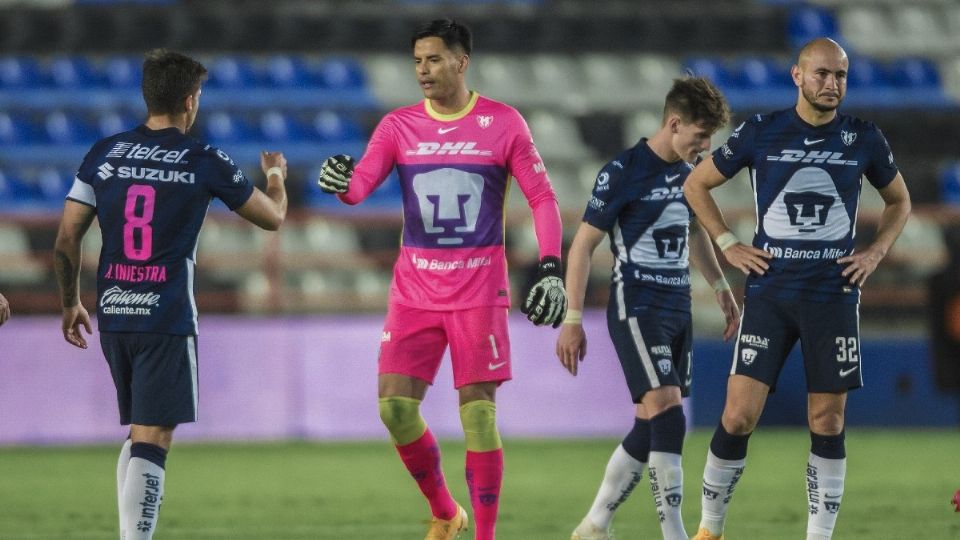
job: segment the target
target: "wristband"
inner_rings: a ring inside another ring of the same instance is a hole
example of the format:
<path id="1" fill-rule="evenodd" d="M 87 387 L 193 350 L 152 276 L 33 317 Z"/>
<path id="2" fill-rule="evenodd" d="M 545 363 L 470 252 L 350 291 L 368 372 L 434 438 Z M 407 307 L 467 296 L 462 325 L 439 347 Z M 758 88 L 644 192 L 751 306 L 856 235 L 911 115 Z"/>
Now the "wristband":
<path id="1" fill-rule="evenodd" d="M 732 246 L 741 242 L 732 232 L 728 231 L 719 235 L 715 240 L 715 242 L 721 251 L 725 251 Z"/>
<path id="2" fill-rule="evenodd" d="M 725 277 L 720 277 L 711 284 L 715 292 L 719 293 L 723 291 L 730 291 L 731 287 Z"/>
<path id="3" fill-rule="evenodd" d="M 563 321 L 564 324 L 582 324 L 582 311 L 580 310 L 568 309 L 565 317 Z"/>
<path id="4" fill-rule="evenodd" d="M 268 178 L 272 175 L 278 175 L 283 181 L 284 177 L 283 172 L 281 167 L 275 166 L 270 168 L 266 171 L 266 175 Z"/>

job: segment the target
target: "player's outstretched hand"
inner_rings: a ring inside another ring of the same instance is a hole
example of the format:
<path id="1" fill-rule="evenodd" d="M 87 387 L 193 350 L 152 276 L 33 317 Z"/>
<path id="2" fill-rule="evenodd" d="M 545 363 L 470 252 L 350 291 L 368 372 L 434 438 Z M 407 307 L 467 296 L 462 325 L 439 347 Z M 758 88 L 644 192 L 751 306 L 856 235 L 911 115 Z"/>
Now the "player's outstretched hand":
<path id="1" fill-rule="evenodd" d="M 556 354 L 561 363 L 572 375 L 576 376 L 578 372 L 578 365 L 585 357 L 587 350 L 587 339 L 581 323 L 563 323 L 556 345 Z"/>
<path id="2" fill-rule="evenodd" d="M 92 334 L 92 330 L 89 315 L 85 308 L 79 302 L 77 305 L 63 308 L 62 330 L 65 340 L 78 348 L 87 349 L 87 342 L 80 330 L 82 325 L 88 334 Z"/>
<path id="3" fill-rule="evenodd" d="M 284 181 L 287 177 L 287 162 L 282 152 L 275 152 L 261 151 L 261 168 L 265 175 L 270 176 L 269 171 L 275 167 L 279 168 L 281 173 L 280 177 L 280 181 Z"/>
<path id="4" fill-rule="evenodd" d="M 842 272 L 842 276 L 848 278 L 850 284 L 859 286 L 863 286 L 866 280 L 875 270 L 884 255 L 879 248 L 872 246 L 865 250 L 837 259 L 837 264 L 846 265 Z"/>
<path id="5" fill-rule="evenodd" d="M 732 293 L 729 289 L 721 290 L 716 293 L 718 303 L 723 313 L 725 320 L 725 328 L 723 334 L 723 340 L 726 341 L 735 336 L 739 328 L 741 315 L 739 307 Z"/>
<path id="6" fill-rule="evenodd" d="M 769 268 L 767 260 L 774 258 L 772 254 L 764 250 L 739 242 L 722 251 L 724 256 L 730 264 L 738 269 L 745 274 L 754 273 L 758 275 L 763 275 Z"/>
<path id="7" fill-rule="evenodd" d="M 347 193 L 355 166 L 355 162 L 353 158 L 348 155 L 341 154 L 327 158 L 323 163 L 317 183 L 324 192 L 331 193 Z"/>
<path id="8" fill-rule="evenodd" d="M 0 325 L 4 324 L 8 320 L 10 316 L 10 307 L 8 302 L 4 296 L 0 293 Z"/>
<path id="9" fill-rule="evenodd" d="M 546 256 L 539 262 L 537 279 L 526 294 L 520 311 L 532 322 L 538 326 L 549 324 L 556 328 L 560 325 L 564 318 L 566 311 L 566 295 L 562 278 L 562 270 L 559 258 L 552 256 Z"/>

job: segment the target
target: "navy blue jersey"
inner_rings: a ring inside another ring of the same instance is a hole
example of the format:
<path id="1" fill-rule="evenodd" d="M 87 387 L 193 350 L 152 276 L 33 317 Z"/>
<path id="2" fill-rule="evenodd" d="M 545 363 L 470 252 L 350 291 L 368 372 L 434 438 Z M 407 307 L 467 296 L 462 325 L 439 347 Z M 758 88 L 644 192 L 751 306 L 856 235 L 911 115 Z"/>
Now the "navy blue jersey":
<path id="1" fill-rule="evenodd" d="M 871 123 L 840 113 L 828 124 L 815 127 L 804 122 L 793 108 L 753 117 L 739 126 L 724 145 L 714 152 L 713 159 L 718 171 L 729 179 L 743 167 L 749 167 L 758 219 L 753 245 L 774 255 L 764 276 L 749 275 L 746 296 L 760 295 L 787 300 L 857 303 L 860 290 L 841 275 L 843 267 L 836 262 L 838 258 L 850 255 L 854 248 L 855 227 L 863 176 L 877 189 L 887 186 L 898 173 L 889 145 L 879 129 Z"/>
<path id="2" fill-rule="evenodd" d="M 98 141 L 86 155 L 67 199 L 95 207 L 102 234 L 102 245 L 98 270 L 98 321 L 100 330 L 111 332 L 135 332 L 189 335 L 197 334 L 197 311 L 193 288 L 196 251 L 200 229 L 212 197 L 220 198 L 232 210 L 242 206 L 252 194 L 253 185 L 226 154 L 183 134 L 175 128 L 153 131 L 142 125 L 135 129 Z"/>
<path id="3" fill-rule="evenodd" d="M 688 255 L 688 240 L 691 212 L 683 194 L 683 185 L 693 166 L 683 161 L 668 163 L 655 154 L 648 145 L 645 138 L 635 145 L 601 168 L 582 221 L 609 233 L 611 249 L 615 258 L 611 286 L 611 302 L 617 302 L 620 319 L 637 315 L 637 311 L 650 307 L 690 312 L 690 297 Z"/>

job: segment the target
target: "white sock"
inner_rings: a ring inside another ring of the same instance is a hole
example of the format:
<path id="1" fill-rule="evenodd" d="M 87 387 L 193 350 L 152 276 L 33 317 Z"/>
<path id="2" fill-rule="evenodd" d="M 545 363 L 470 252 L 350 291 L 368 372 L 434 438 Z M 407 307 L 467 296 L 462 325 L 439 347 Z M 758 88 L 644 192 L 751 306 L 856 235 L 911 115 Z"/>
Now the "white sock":
<path id="1" fill-rule="evenodd" d="M 163 495 L 163 488 L 165 472 L 163 468 L 145 459 L 134 457 L 130 459 L 124 486 L 121 505 L 128 510 L 125 523 L 123 540 L 151 540 L 156 526 Z"/>
<path id="2" fill-rule="evenodd" d="M 725 518 L 728 506 L 735 487 L 743 472 L 745 465 L 745 459 L 737 460 L 724 460 L 717 457 L 709 449 L 703 475 L 702 504 L 700 528 L 708 529 L 711 535 L 719 536 L 723 533 Z"/>
<path id="3" fill-rule="evenodd" d="M 611 456 L 606 467 L 604 477 L 592 506 L 588 513 L 588 517 L 593 524 L 603 529 L 608 529 L 618 506 L 626 501 L 630 494 L 642 478 L 645 463 L 635 459 L 626 452 L 622 445 L 618 445 Z"/>
<path id="4" fill-rule="evenodd" d="M 844 483 L 846 467 L 846 459 L 829 459 L 810 453 L 806 473 L 808 504 L 808 515 L 807 536 L 808 540 L 828 540 L 832 537 L 844 489 Z"/>
<path id="5" fill-rule="evenodd" d="M 682 521 L 681 510 L 683 487 L 683 473 L 681 465 L 681 455 L 672 453 L 651 451 L 649 455 L 649 473 L 651 488 L 664 540 L 685 540 L 689 538 L 686 533 Z"/>
<path id="6" fill-rule="evenodd" d="M 127 520 L 127 515 L 124 506 L 123 491 L 130 459 L 130 452 L 132 441 L 128 438 L 122 446 L 118 460 L 116 474 L 119 521 L 120 533 L 122 539 L 124 536 L 124 526 Z"/>

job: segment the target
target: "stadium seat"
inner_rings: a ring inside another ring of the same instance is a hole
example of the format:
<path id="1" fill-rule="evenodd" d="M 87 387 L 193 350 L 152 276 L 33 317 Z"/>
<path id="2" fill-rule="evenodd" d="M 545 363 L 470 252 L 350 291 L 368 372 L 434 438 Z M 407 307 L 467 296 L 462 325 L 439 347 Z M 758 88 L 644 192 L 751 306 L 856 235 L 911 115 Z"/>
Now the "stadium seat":
<path id="1" fill-rule="evenodd" d="M 732 86 L 732 82 L 727 68 L 722 60 L 716 58 L 702 57 L 694 57 L 687 59 L 684 63 L 684 69 L 689 70 L 696 76 L 704 77 L 708 79 L 716 85 L 722 88 L 726 88 Z"/>
<path id="2" fill-rule="evenodd" d="M 92 144 L 97 139 L 96 130 L 82 117 L 68 114 L 63 111 L 53 111 L 46 116 L 43 121 L 44 133 L 49 141 L 54 144 Z"/>
<path id="3" fill-rule="evenodd" d="M 587 107 L 586 97 L 582 94 L 584 83 L 583 76 L 576 62 L 570 57 L 554 55 L 539 55 L 530 59 L 528 64 L 534 81 L 536 95 L 541 105 L 555 104 L 564 106 L 569 110 L 582 110 Z M 562 93 L 555 89 L 563 89 Z"/>
<path id="4" fill-rule="evenodd" d="M 276 55 L 266 60 L 263 67 L 264 71 L 264 79 L 270 86 L 278 88 L 299 88 L 308 87 L 313 84 L 304 64 L 301 59 L 285 55 Z"/>
<path id="5" fill-rule="evenodd" d="M 662 121 L 662 110 L 648 109 L 644 109 L 632 114 L 625 119 L 624 128 L 624 136 L 623 147 L 627 148 L 636 144 L 641 137 L 649 137 L 656 133 L 659 129 Z"/>
<path id="6" fill-rule="evenodd" d="M 733 86 L 745 89 L 762 89 L 779 88 L 792 85 L 788 66 L 781 62 L 771 58 L 761 57 L 744 57 L 734 61 L 730 67 L 729 72 L 730 81 Z"/>
<path id="7" fill-rule="evenodd" d="M 246 121 L 238 116 L 222 111 L 217 111 L 207 116 L 203 125 L 203 131 L 205 140 L 211 144 L 216 145 L 232 142 L 243 142 L 256 139 L 255 132 Z"/>
<path id="8" fill-rule="evenodd" d="M 408 56 L 394 55 L 374 55 L 366 57 L 363 62 L 366 72 L 369 76 L 368 85 L 378 102 L 389 108 L 411 104 L 423 99 L 423 95 L 416 82 L 413 62 Z M 475 87 L 472 83 L 476 76 L 474 72 L 478 60 L 471 64 L 471 68 L 468 72 L 468 80 L 471 84 L 471 88 Z M 475 86 L 484 95 L 491 95 L 488 89 L 483 86 Z"/>
<path id="9" fill-rule="evenodd" d="M 360 128 L 350 117 L 329 110 L 319 112 L 313 119 L 310 126 L 310 135 L 319 137 L 319 142 L 331 142 L 354 141 L 364 138 Z"/>
<path id="10" fill-rule="evenodd" d="M 929 60 L 921 58 L 902 58 L 892 62 L 889 68 L 889 79 L 892 86 L 899 88 L 935 89 L 940 87 L 940 76 L 937 67 Z"/>
<path id="11" fill-rule="evenodd" d="M 849 59 L 848 84 L 848 88 L 852 90 L 857 89 L 867 89 L 884 88 L 890 86 L 885 72 L 880 64 L 866 56 L 859 55 Z"/>
<path id="12" fill-rule="evenodd" d="M 952 38 L 947 32 L 946 23 L 944 19 L 944 13 L 932 5 L 911 5 L 907 4 L 898 8 L 892 18 L 894 24 L 899 54 L 942 54 L 949 53 L 952 48 Z"/>
<path id="13" fill-rule="evenodd" d="M 943 167 L 939 177 L 941 202 L 948 204 L 960 206 L 960 162 L 952 162 Z"/>
<path id="14" fill-rule="evenodd" d="M 17 88 L 28 88 L 41 85 L 41 80 L 40 70 L 36 61 L 30 57 L 24 57 L 10 56 L 0 58 L 0 88 L 4 89 Z"/>
<path id="15" fill-rule="evenodd" d="M 366 76 L 362 65 L 357 61 L 351 58 L 329 58 L 319 63 L 316 67 L 316 75 L 321 86 L 327 89 L 342 90 L 363 89 L 366 85 Z"/>
<path id="16" fill-rule="evenodd" d="M 531 76 L 526 62 L 519 57 L 494 55 L 485 55 L 470 64 L 476 87 L 483 95 L 518 106 L 537 102 L 540 95 Z"/>
<path id="17" fill-rule="evenodd" d="M 254 71 L 249 63 L 244 58 L 224 56 L 226 57 L 219 57 L 208 65 L 209 77 L 207 84 L 208 87 L 213 89 L 232 88 L 247 88 L 253 85 L 256 81 Z"/>
<path id="18" fill-rule="evenodd" d="M 75 89 L 90 88 L 100 86 L 103 81 L 89 59 L 85 57 L 57 57 L 50 60 L 48 67 L 49 80 L 55 87 Z"/>
<path id="19" fill-rule="evenodd" d="M 116 111 L 106 111 L 98 115 L 95 120 L 96 126 L 96 133 L 98 138 L 105 138 L 121 132 L 131 130 L 143 122 L 132 115 L 126 114 Z"/>
<path id="20" fill-rule="evenodd" d="M 36 142 L 40 137 L 40 133 L 37 127 L 27 118 L 19 114 L 0 111 L 0 142 L 5 145 L 22 144 L 28 144 Z"/>
<path id="21" fill-rule="evenodd" d="M 105 60 L 102 66 L 102 71 L 103 77 L 109 87 L 116 89 L 132 89 L 139 88 L 142 77 L 142 72 L 141 61 L 137 58 L 122 56 L 115 56 Z"/>
<path id="22" fill-rule="evenodd" d="M 840 26 L 842 34 L 849 43 L 862 54 L 876 55 L 894 53 L 897 49 L 897 41 L 894 30 L 888 17 L 881 7 L 868 5 L 856 5 L 842 9 L 840 13 Z"/>
<path id="23" fill-rule="evenodd" d="M 566 115 L 546 110 L 537 110 L 527 116 L 528 123 L 535 142 L 544 160 L 559 159 L 577 159 L 589 157 L 591 153 L 581 138 L 579 129 L 574 119 Z"/>
<path id="24" fill-rule="evenodd" d="M 791 10 L 788 20 L 788 39 L 791 47 L 798 48 L 812 39 L 825 36 L 836 39 L 839 37 L 837 21 L 832 12 L 824 8 L 809 6 L 802 6 Z"/>
<path id="25" fill-rule="evenodd" d="M 53 208 L 59 208 L 63 203 L 64 199 L 69 191 L 74 178 L 74 172 L 66 169 L 60 169 L 52 167 L 45 167 L 37 172 L 35 179 L 36 188 L 41 198 L 41 202 L 47 206 Z"/>
<path id="26" fill-rule="evenodd" d="M 306 134 L 305 131 L 296 118 L 275 110 L 264 112 L 260 117 L 259 122 L 260 132 L 265 140 L 272 142 L 281 142 L 298 140 L 302 140 Z"/>

